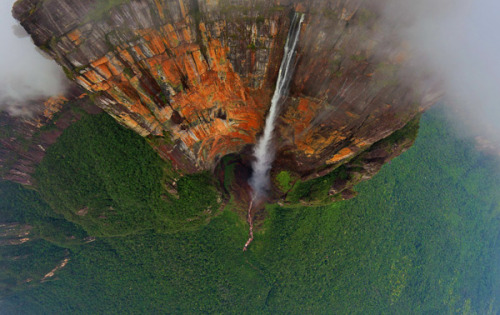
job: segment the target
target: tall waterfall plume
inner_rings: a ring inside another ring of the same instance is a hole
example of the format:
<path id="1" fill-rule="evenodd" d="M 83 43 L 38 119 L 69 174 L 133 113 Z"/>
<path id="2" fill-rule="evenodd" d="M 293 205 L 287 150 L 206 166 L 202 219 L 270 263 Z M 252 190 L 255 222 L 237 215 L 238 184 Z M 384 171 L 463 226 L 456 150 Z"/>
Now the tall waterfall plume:
<path id="1" fill-rule="evenodd" d="M 280 106 L 283 102 L 288 92 L 290 82 L 294 71 L 294 67 L 293 63 L 296 52 L 296 47 L 299 38 L 301 25 L 304 19 L 304 15 L 300 13 L 295 13 L 288 35 L 285 46 L 283 59 L 281 63 L 276 86 L 272 99 L 269 113 L 266 119 L 264 133 L 258 141 L 254 151 L 255 160 L 252 164 L 253 174 L 249 181 L 250 185 L 253 190 L 253 200 L 257 199 L 265 195 L 270 183 L 269 173 L 275 156 L 275 148 L 272 147 L 272 138 L 275 127 L 276 118 L 279 112 Z"/>

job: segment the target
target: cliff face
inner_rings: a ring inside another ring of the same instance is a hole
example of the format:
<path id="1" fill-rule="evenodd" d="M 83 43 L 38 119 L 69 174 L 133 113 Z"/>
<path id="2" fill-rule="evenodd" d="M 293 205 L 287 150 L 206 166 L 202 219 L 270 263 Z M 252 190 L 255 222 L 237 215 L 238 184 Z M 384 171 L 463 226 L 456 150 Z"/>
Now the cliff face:
<path id="1" fill-rule="evenodd" d="M 261 1 L 257 0 L 129 0 L 115 1 L 113 6 L 99 1 L 55 0 L 23 0 L 16 3 L 12 12 L 30 34 L 35 42 L 61 65 L 69 78 L 91 93 L 95 103 L 120 122 L 144 136 L 159 137 L 160 141 L 154 141 L 156 148 L 164 158 L 172 160 L 177 167 L 189 171 L 213 169 L 223 155 L 240 152 L 248 145 L 254 144 L 263 127 L 280 64 L 292 12 L 300 11 L 306 14 L 300 37 L 297 62 L 289 96 L 285 102 L 279 119 L 277 137 L 278 161 L 304 177 L 316 174 L 326 164 L 331 170 L 348 161 L 404 126 L 417 114 L 432 104 L 438 95 L 430 89 L 415 91 L 409 88 L 412 82 L 402 85 L 398 71 L 406 56 L 404 47 L 388 46 L 375 9 L 364 6 L 360 0 Z"/>
<path id="2" fill-rule="evenodd" d="M 256 134 L 262 126 L 273 75 L 279 65 L 280 42 L 287 34 L 285 11 L 273 11 L 271 5 L 265 5 L 265 16 L 261 16 L 256 9 L 247 14 L 260 17 L 259 22 L 244 20 L 239 6 L 229 6 L 223 11 L 219 5 L 182 1 L 134 1 L 114 8 L 98 19 L 91 18 L 101 9 L 98 2 L 83 6 L 74 1 L 23 1 L 17 5 L 14 12 L 33 37 L 36 43 L 40 45 L 65 67 L 70 77 L 87 90 L 96 94 L 95 102 L 119 121 L 142 135 L 166 136 L 172 140 L 172 145 L 163 148 L 174 160 L 176 156 L 189 157 L 189 162 L 182 160 L 185 168 L 203 169 L 210 168 L 219 156 L 240 150 L 243 145 L 254 142 Z M 273 56 L 276 62 L 268 62 Z"/>
<path id="3" fill-rule="evenodd" d="M 44 156 L 47 148 L 54 143 L 64 130 L 81 117 L 78 111 L 73 111 L 72 106 L 77 107 L 89 113 L 97 113 L 101 110 L 93 105 L 85 98 L 72 100 L 71 102 L 64 96 L 56 96 L 44 101 L 40 101 L 40 105 L 33 104 L 33 113 L 31 117 L 15 117 L 11 116 L 6 112 L 0 112 L 0 130 L 2 131 L 0 135 L 0 178 L 16 182 L 25 185 L 33 185 L 33 180 L 31 176 L 35 170 L 36 166 L 40 163 Z"/>

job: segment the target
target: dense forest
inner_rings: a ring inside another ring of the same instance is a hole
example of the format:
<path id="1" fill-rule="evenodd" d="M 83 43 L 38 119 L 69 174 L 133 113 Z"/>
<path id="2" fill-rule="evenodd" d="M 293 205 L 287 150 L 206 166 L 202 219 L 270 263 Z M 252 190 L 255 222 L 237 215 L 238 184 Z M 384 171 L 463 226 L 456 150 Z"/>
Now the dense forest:
<path id="1" fill-rule="evenodd" d="M 442 107 L 437 107 L 422 116 L 418 139 L 410 150 L 387 165 L 372 180 L 357 185 L 357 198 L 319 207 L 269 205 L 267 218 L 247 253 L 241 250 L 248 236 L 247 223 L 228 207 L 223 209 L 214 183 L 208 173 L 181 177 L 157 157 L 143 139 L 118 125 L 106 115 L 89 115 L 66 130 L 56 144 L 49 149 L 36 174 L 39 190 L 33 191 L 9 182 L 0 182 L 0 215 L 8 222 L 28 223 L 33 226 L 32 240 L 21 245 L 0 247 L 0 314 L 244 313 L 387 314 L 441 314 L 445 313 L 494 314 L 499 310 L 500 282 L 500 205 L 500 179 L 497 160 L 476 150 L 472 139 L 457 136 Z M 48 281 L 41 281 L 42 277 L 66 257 L 70 261 Z M 89 236 L 97 237 L 95 241 L 89 241 Z M 282 175 L 285 186 L 289 181 Z"/>
<path id="2" fill-rule="evenodd" d="M 76 124 L 67 129 L 55 145 L 51 147 L 35 174 L 41 194 L 48 203 L 68 220 L 77 223 L 94 236 L 124 236 L 153 228 L 157 230 L 169 232 L 189 228 L 194 228 L 206 222 L 218 206 L 216 189 L 208 174 L 200 174 L 180 177 L 166 162 L 162 161 L 144 139 L 135 133 L 120 126 L 108 114 L 88 115 Z M 166 188 L 174 183 L 177 188 L 171 187 L 170 194 Z"/>

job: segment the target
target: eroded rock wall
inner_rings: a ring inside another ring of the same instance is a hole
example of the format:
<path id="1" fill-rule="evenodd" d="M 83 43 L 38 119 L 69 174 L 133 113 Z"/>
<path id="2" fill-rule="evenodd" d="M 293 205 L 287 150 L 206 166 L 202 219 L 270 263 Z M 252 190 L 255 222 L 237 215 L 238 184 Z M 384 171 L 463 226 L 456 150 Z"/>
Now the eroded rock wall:
<path id="1" fill-rule="evenodd" d="M 277 140 L 278 162 L 284 161 L 305 177 L 314 173 L 326 164 L 333 168 L 346 162 L 402 127 L 416 115 L 432 104 L 440 94 L 432 88 L 413 90 L 411 82 L 401 81 L 399 69 L 408 57 L 403 45 L 388 44 L 377 12 L 359 0 L 264 1 L 254 0 L 125 0 L 111 8 L 100 1 L 52 0 L 24 0 L 16 3 L 13 13 L 32 36 L 35 43 L 60 63 L 69 77 L 92 94 L 96 103 L 120 122 L 144 136 L 155 136 L 162 139 L 156 146 L 162 156 L 173 161 L 178 168 L 193 171 L 213 168 L 221 156 L 236 152 L 255 142 L 262 129 L 282 57 L 284 44 L 293 11 L 306 13 L 299 44 L 296 69 L 289 96 L 284 104 L 279 122 Z"/>

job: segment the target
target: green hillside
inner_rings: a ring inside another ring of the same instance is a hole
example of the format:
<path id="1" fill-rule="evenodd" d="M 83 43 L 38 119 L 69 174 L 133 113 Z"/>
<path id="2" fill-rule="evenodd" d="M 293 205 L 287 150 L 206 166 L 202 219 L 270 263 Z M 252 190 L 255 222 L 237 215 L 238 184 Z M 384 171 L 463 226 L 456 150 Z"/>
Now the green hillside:
<path id="1" fill-rule="evenodd" d="M 418 140 L 410 150 L 383 168 L 373 179 L 357 186 L 358 196 L 353 199 L 318 208 L 268 206 L 269 216 L 246 253 L 241 250 L 247 238 L 247 224 L 229 209 L 191 226 L 185 220 L 217 205 L 217 196 L 208 175 L 186 177 L 183 184 L 179 183 L 179 200 L 166 194 L 160 184 L 166 179 L 160 170 L 169 166 L 161 163 L 141 139 L 104 116 L 89 116 L 67 130 L 56 145 L 51 147 L 37 173 L 41 194 L 59 215 L 83 228 L 88 234 L 100 236 L 95 242 L 79 245 L 51 245 L 41 237 L 38 242 L 45 242 L 46 251 L 32 250 L 33 256 L 51 253 L 55 256 L 65 246 L 71 260 L 52 280 L 42 283 L 21 283 L 4 295 L 0 305 L 0 314 L 75 314 L 238 313 L 259 314 L 274 313 L 321 314 L 444 314 L 449 313 L 478 314 L 497 314 L 499 279 L 500 179 L 497 161 L 476 151 L 473 142 L 454 135 L 442 109 L 437 107 L 422 116 Z M 4 205 L 17 194 L 35 194 L 18 186 L 14 194 L 0 185 L 2 215 L 11 209 Z M 14 267 L 0 261 L 1 280 Z M 22 207 L 28 212 L 44 203 L 40 201 Z M 88 206 L 88 214 L 81 216 L 74 213 Z M 111 220 L 108 207 L 113 207 L 116 217 Z M 50 268 L 40 260 L 41 265 L 28 268 Z M 25 243 L 33 248 L 38 243 Z M 175 224 L 181 225 L 176 233 Z"/>

